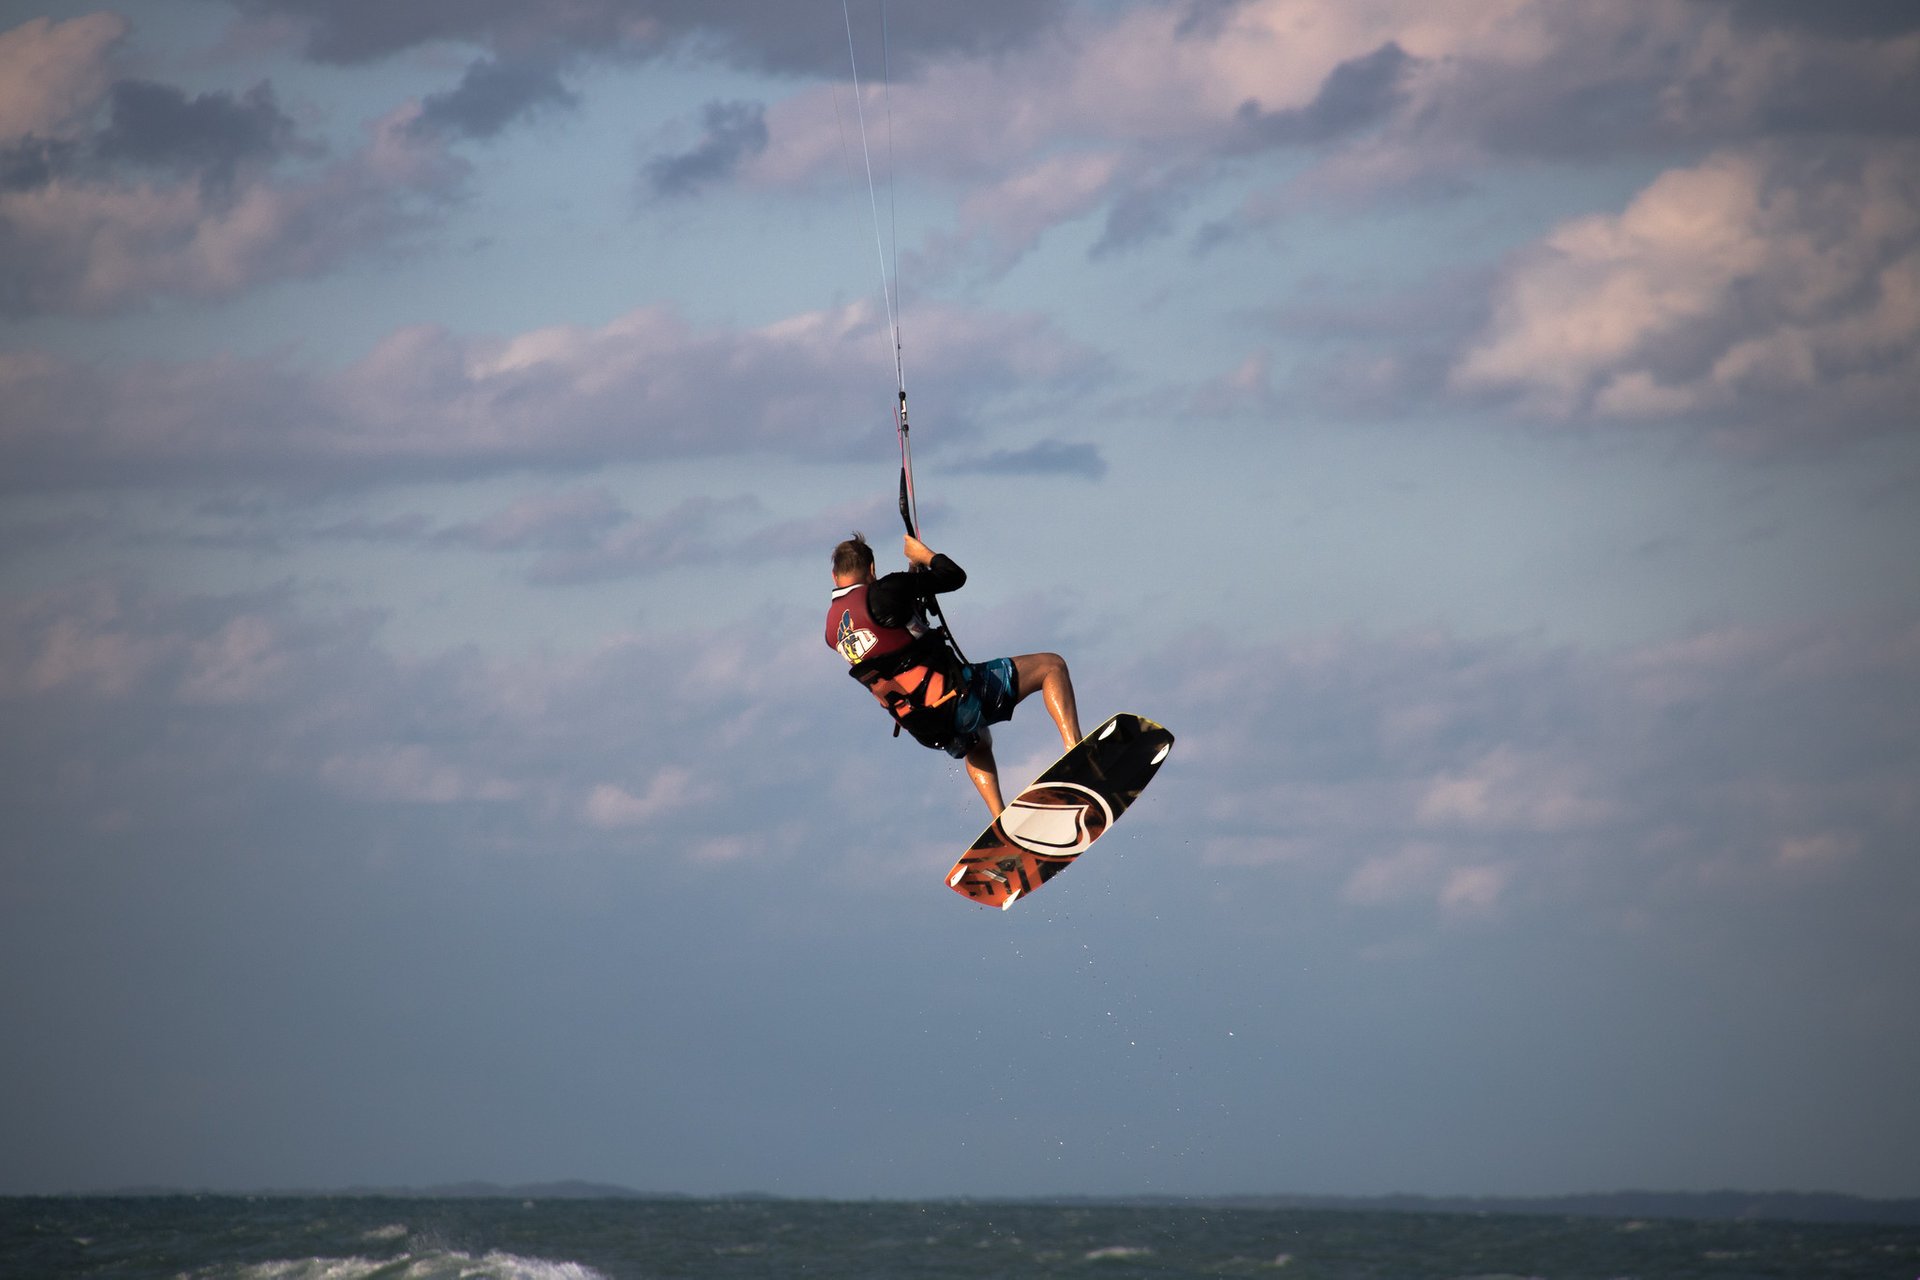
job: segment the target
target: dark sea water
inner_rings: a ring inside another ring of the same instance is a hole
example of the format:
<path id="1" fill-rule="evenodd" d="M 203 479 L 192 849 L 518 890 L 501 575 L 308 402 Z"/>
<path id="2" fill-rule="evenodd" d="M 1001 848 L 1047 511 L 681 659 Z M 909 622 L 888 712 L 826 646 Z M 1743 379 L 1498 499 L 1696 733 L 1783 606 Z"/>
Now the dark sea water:
<path id="1" fill-rule="evenodd" d="M 93 1277 L 228 1280 L 453 1280 L 702 1280 L 996 1278 L 1272 1277 L 1276 1280 L 1412 1280 L 1518 1276 L 1573 1280 L 1752 1280 L 1758 1278 L 1909 1280 L 1920 1278 L 1920 1227 L 1770 1222 L 1629 1221 L 1562 1217 L 1144 1206 L 726 1200 L 421 1200 L 382 1198 L 254 1198 L 190 1197 L 0 1199 L 0 1277 L 11 1280 Z"/>

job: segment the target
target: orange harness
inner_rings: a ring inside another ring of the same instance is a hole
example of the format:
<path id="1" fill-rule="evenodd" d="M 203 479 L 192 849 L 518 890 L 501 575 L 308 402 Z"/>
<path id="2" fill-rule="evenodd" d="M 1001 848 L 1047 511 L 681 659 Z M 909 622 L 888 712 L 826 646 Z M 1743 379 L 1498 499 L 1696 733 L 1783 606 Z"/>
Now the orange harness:
<path id="1" fill-rule="evenodd" d="M 903 727 L 921 744 L 943 750 L 954 736 L 956 705 L 960 695 L 960 665 L 943 631 L 934 630 L 921 635 L 903 649 L 853 664 L 848 673 L 868 688 L 895 718 L 895 734 Z"/>

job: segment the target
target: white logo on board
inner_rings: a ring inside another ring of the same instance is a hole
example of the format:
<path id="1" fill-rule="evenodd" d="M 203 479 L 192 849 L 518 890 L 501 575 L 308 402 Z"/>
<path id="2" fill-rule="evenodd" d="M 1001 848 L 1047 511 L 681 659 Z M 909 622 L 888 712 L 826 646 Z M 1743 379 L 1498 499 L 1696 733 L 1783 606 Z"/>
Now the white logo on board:
<path id="1" fill-rule="evenodd" d="M 1114 820 L 1114 813 L 1104 797 L 1090 788 L 1073 783 L 1059 782 L 1031 786 L 1017 796 L 998 819 L 1001 831 L 1011 842 L 1033 853 L 1062 858 L 1075 856 L 1091 845 Z"/>

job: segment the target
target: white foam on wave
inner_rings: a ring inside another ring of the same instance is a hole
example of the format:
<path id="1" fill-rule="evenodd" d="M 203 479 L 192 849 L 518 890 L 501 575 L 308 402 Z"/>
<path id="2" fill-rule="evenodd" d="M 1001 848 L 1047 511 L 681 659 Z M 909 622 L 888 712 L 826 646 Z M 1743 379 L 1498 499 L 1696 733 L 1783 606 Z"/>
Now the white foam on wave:
<path id="1" fill-rule="evenodd" d="M 340 1258 L 314 1258 L 263 1263 L 241 1269 L 242 1280 L 368 1280 L 372 1277 L 397 1277 L 403 1280 L 608 1280 L 600 1272 L 583 1264 L 524 1257 L 496 1250 L 479 1256 L 457 1251 L 437 1251 L 398 1259 L 376 1260 L 358 1257 Z M 225 1272 L 201 1273 L 211 1277 Z"/>
<path id="2" fill-rule="evenodd" d="M 483 1274 L 499 1280 L 607 1280 L 604 1276 L 593 1268 L 577 1263 L 524 1258 L 501 1252 L 489 1252 L 481 1261 L 482 1266 L 489 1269 Z"/>
<path id="3" fill-rule="evenodd" d="M 1110 1246 L 1089 1251 L 1083 1257 L 1088 1261 L 1121 1260 L 1149 1256 L 1153 1254 L 1153 1249 L 1142 1247 L 1118 1246 Z"/>
<path id="4" fill-rule="evenodd" d="M 239 1275 L 245 1280 L 360 1280 L 391 1264 L 357 1257 L 328 1259 L 316 1258 L 259 1263 L 241 1268 Z M 226 1274 L 224 1268 L 200 1273 L 208 1277 Z"/>

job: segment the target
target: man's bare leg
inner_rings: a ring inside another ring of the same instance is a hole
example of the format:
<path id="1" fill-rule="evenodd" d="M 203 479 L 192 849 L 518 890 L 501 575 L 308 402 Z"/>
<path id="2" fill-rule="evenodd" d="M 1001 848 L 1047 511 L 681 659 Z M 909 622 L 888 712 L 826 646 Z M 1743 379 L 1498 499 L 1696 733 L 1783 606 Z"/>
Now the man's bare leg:
<path id="1" fill-rule="evenodd" d="M 985 801 L 993 817 L 997 818 L 1004 808 L 998 780 L 997 767 L 990 739 L 984 738 L 967 753 L 965 763 L 969 776 Z"/>
<path id="2" fill-rule="evenodd" d="M 1065 747 L 1070 749 L 1080 741 L 1081 735 L 1074 692 L 1065 660 L 1057 653 L 1035 653 L 1013 658 L 1018 681 L 1019 694 L 1022 699 L 1037 689 L 1042 692 L 1048 710 L 1061 734 Z"/>

